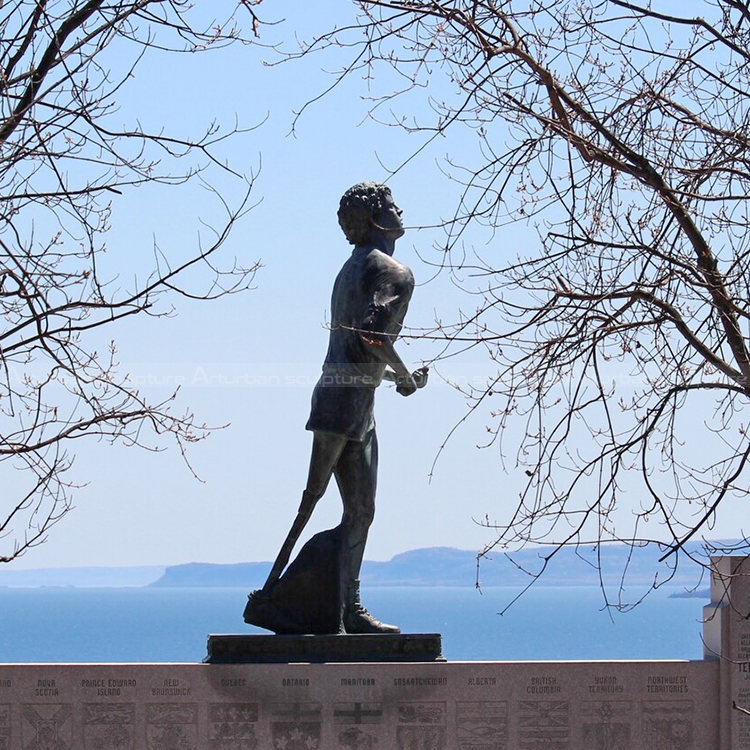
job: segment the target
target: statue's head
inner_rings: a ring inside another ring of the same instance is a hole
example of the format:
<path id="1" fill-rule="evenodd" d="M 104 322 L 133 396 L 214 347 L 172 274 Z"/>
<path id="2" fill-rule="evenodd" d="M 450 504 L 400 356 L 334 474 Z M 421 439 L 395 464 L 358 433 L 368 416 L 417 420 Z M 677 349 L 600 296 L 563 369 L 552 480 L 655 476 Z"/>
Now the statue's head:
<path id="1" fill-rule="evenodd" d="M 373 230 L 380 230 L 391 234 L 397 238 L 404 234 L 404 230 L 400 219 L 401 211 L 395 204 L 389 187 L 381 183 L 363 182 L 355 185 L 345 192 L 341 199 L 338 214 L 339 223 L 350 243 L 354 245 L 361 245 L 367 242 Z"/>

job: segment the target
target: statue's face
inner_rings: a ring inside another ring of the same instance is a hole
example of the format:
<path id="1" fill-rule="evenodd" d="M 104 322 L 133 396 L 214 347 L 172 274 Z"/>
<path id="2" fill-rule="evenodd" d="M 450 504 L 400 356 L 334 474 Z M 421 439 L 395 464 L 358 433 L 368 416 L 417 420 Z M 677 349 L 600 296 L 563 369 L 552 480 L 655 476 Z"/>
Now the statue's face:
<path id="1" fill-rule="evenodd" d="M 395 203 L 391 194 L 386 194 L 382 201 L 382 208 L 380 212 L 373 217 L 373 222 L 380 228 L 386 231 L 386 233 L 394 239 L 397 239 L 403 235 L 405 231 L 401 220 L 402 211 Z"/>

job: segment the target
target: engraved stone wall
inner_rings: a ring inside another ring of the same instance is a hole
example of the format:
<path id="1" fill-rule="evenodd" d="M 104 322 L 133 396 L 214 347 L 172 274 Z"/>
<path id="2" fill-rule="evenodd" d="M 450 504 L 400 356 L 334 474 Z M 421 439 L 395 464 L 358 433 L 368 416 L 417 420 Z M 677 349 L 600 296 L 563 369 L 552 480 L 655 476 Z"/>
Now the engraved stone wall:
<path id="1" fill-rule="evenodd" d="M 11 738 L 10 727 L 10 704 L 0 705 L 0 750 L 9 750 Z"/>
<path id="2" fill-rule="evenodd" d="M 733 750 L 750 750 L 750 716 L 732 707 L 750 710 L 750 558 L 725 556 L 712 559 L 711 594 L 711 603 L 704 608 L 704 654 L 707 659 L 715 659 L 720 666 L 721 678 L 720 692 L 717 696 L 719 729 L 726 748 Z M 675 743 L 691 741 L 686 727 L 686 739 L 674 738 L 673 747 L 701 747 L 696 741 L 694 745 Z M 676 731 L 683 731 L 676 725 Z"/>
<path id="3" fill-rule="evenodd" d="M 157 664 L 131 665 L 0 665 L 0 750 L 279 750 L 587 750 L 730 750 L 719 743 L 718 705 L 720 661 L 695 662 L 485 663 L 253 665 Z"/>

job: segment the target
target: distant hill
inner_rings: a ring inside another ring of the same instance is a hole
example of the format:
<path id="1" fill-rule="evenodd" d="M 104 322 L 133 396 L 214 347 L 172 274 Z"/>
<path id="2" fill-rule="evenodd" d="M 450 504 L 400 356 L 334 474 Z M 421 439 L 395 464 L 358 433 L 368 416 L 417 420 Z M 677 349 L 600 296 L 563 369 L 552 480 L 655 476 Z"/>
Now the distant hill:
<path id="1" fill-rule="evenodd" d="M 167 567 L 161 577 L 148 585 L 152 587 L 184 588 L 201 587 L 225 587 L 256 588 L 262 585 L 271 567 L 271 562 L 254 562 L 252 563 L 222 564 L 204 563 L 191 563 Z"/>
<path id="2" fill-rule="evenodd" d="M 271 567 L 270 561 L 231 564 L 193 563 L 172 566 L 102 567 L 20 570 L 0 566 L 0 587 L 70 586 L 75 587 L 142 587 L 146 586 L 180 588 L 209 587 L 235 587 L 250 590 L 261 587 Z M 430 586 L 473 587 L 477 579 L 476 552 L 446 547 L 433 547 L 403 552 L 384 562 L 364 561 L 361 578 L 365 586 Z M 667 582 L 672 572 L 668 564 L 657 562 L 663 551 L 654 546 L 640 550 L 628 561 L 632 551 L 624 545 L 612 545 L 601 550 L 602 581 L 610 587 L 619 585 L 626 567 L 624 584 L 646 585 Z M 536 548 L 514 553 L 512 559 L 501 552 L 493 552 L 479 563 L 479 581 L 482 587 L 507 586 L 522 586 L 530 582 L 531 575 L 540 572 L 544 565 L 543 555 L 550 554 L 550 548 Z M 541 580 L 543 586 L 596 586 L 601 582 L 597 566 L 597 552 L 592 548 L 564 548 L 555 554 Z M 699 565 L 683 560 L 669 583 L 689 590 L 708 583 Z"/>
<path id="3" fill-rule="evenodd" d="M 633 584 L 668 583 L 691 589 L 701 583 L 702 567 L 684 560 L 674 574 L 668 564 L 657 562 L 663 552 L 657 548 L 641 549 L 635 556 L 625 544 L 606 548 L 599 552 L 603 573 L 597 570 L 597 554 L 593 548 L 563 549 L 554 556 L 542 578 L 542 585 L 567 586 L 599 585 L 602 581 L 608 585 L 617 585 L 623 578 L 623 570 L 628 567 L 623 582 Z M 362 583 L 368 586 L 450 586 L 471 587 L 477 582 L 477 557 L 475 552 L 446 547 L 432 547 L 404 552 L 385 562 L 365 561 L 362 570 Z M 162 577 L 149 585 L 160 587 L 231 587 L 258 588 L 263 584 L 271 566 L 271 562 L 255 563 L 233 564 L 192 563 L 167 567 Z M 544 566 L 543 554 L 549 554 L 549 548 L 537 548 L 514 553 L 512 559 L 501 553 L 480 560 L 478 575 L 481 586 L 521 586 L 529 582 L 532 575 L 541 571 Z"/>

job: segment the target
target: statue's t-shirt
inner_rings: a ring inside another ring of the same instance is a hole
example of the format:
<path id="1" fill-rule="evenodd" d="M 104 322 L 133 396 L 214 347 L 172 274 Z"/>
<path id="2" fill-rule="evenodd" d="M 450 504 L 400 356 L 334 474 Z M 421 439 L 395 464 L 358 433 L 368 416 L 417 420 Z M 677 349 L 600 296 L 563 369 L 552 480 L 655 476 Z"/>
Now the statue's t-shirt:
<path id="1" fill-rule="evenodd" d="M 356 247 L 336 278 L 331 299 L 331 329 L 328 349 L 321 376 L 313 392 L 311 413 L 305 429 L 336 434 L 355 440 L 361 440 L 374 426 L 373 406 L 375 389 L 382 380 L 386 365 L 378 359 L 372 347 L 363 341 L 359 332 L 364 329 L 377 334 L 388 334 L 393 341 L 401 330 L 414 286 L 414 279 L 410 269 L 379 250 L 366 247 Z"/>

